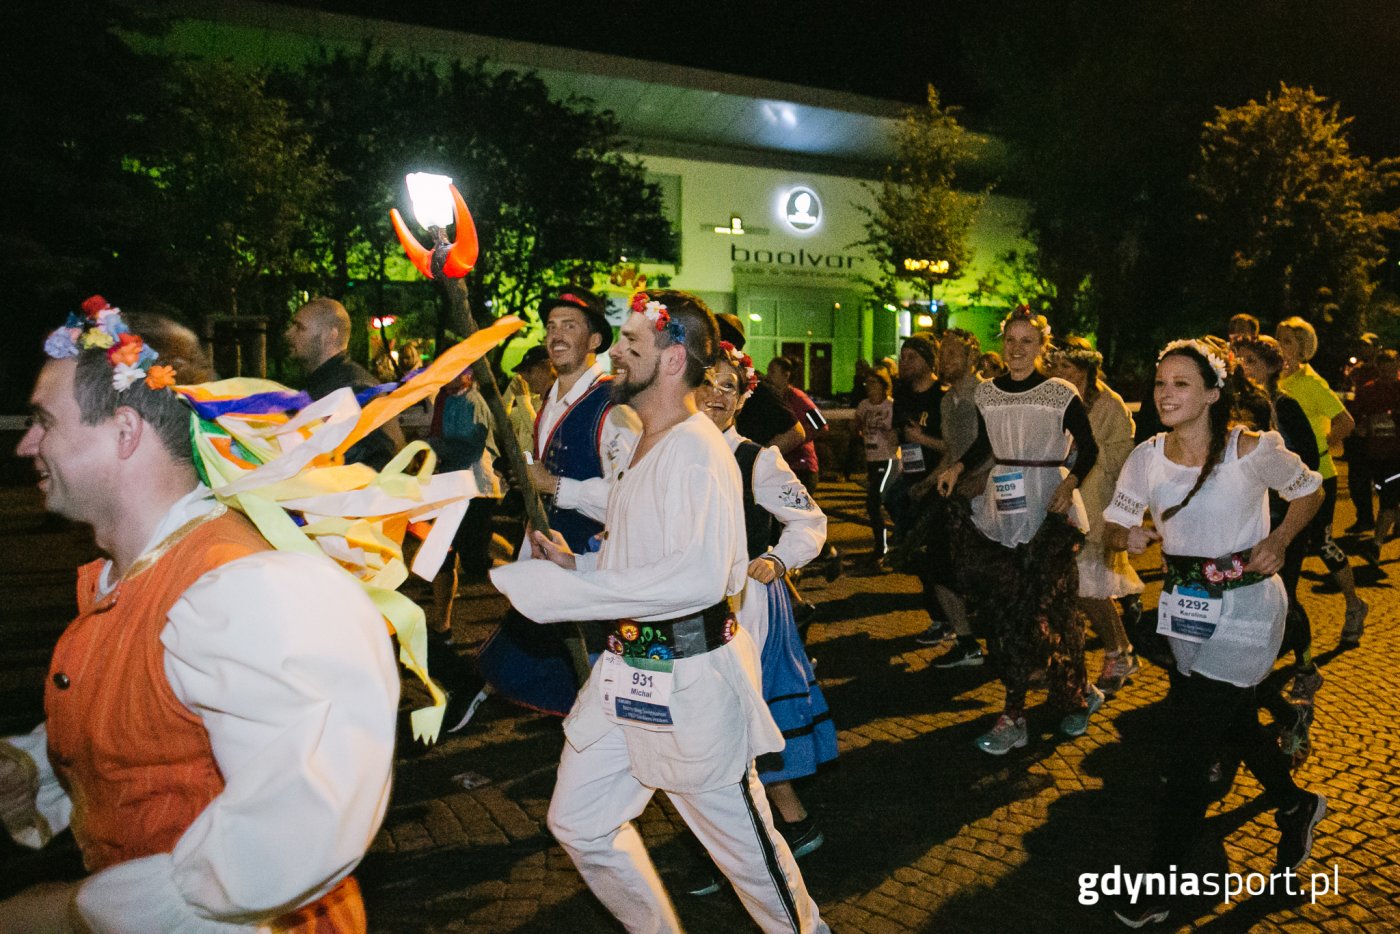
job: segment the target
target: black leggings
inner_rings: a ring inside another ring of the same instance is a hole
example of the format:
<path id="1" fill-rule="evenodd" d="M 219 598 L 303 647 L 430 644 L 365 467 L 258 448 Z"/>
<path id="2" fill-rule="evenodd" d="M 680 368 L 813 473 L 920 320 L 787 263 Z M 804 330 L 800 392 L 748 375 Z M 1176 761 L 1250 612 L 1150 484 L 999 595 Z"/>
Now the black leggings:
<path id="1" fill-rule="evenodd" d="M 887 535 L 883 503 L 883 498 L 894 464 L 893 460 L 867 461 L 866 507 L 868 519 L 874 540 L 874 553 L 877 558 L 885 553 Z"/>
<path id="2" fill-rule="evenodd" d="M 1338 479 L 1334 476 L 1323 480 L 1324 501 L 1309 525 L 1299 537 L 1305 539 L 1311 551 L 1323 561 L 1329 572 L 1334 575 L 1349 566 L 1349 558 L 1332 537 L 1332 529 L 1337 496 Z"/>
<path id="3" fill-rule="evenodd" d="M 1149 871 L 1165 871 L 1173 865 L 1184 867 L 1201 830 L 1212 795 L 1209 780 L 1211 766 L 1232 756 L 1242 760 L 1263 786 L 1269 806 L 1286 809 L 1303 797 L 1290 772 L 1290 760 L 1268 736 L 1258 721 L 1254 688 L 1243 688 L 1196 674 L 1182 675 L 1175 666 L 1170 668 L 1170 687 L 1166 707 L 1170 725 L 1161 748 L 1166 784 L 1157 817 L 1155 845 Z"/>

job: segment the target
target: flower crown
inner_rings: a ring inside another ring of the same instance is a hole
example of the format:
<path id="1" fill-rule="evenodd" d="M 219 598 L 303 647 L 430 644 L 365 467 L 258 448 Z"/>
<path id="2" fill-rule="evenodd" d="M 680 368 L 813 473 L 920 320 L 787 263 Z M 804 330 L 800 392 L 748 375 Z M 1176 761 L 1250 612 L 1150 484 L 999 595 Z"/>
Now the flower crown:
<path id="1" fill-rule="evenodd" d="M 684 343 L 685 333 L 681 322 L 673 320 L 668 307 L 645 292 L 637 292 L 631 297 L 630 308 L 633 313 L 643 315 L 653 326 L 658 333 L 667 333 L 674 343 Z"/>
<path id="2" fill-rule="evenodd" d="M 1158 363 L 1173 351 L 1186 349 L 1193 351 L 1206 359 L 1216 377 L 1215 389 L 1222 387 L 1226 384 L 1227 372 L 1226 361 L 1212 345 L 1199 339 L 1179 339 L 1168 343 L 1158 355 Z"/>
<path id="3" fill-rule="evenodd" d="M 721 356 L 738 371 L 744 381 L 740 397 L 741 402 L 749 397 L 758 384 L 758 376 L 751 357 L 741 351 L 728 341 L 720 341 Z"/>
<path id="4" fill-rule="evenodd" d="M 112 384 L 115 391 L 122 392 L 141 379 L 150 389 L 157 390 L 173 386 L 176 381 L 174 367 L 154 364 L 159 355 L 128 327 L 121 317 L 120 309 L 113 307 L 101 295 L 92 295 L 81 304 L 82 316 L 71 312 L 64 325 L 54 330 L 45 341 L 45 353 L 54 360 L 76 357 L 84 350 L 105 350 L 107 360 L 114 368 Z"/>
<path id="5" fill-rule="evenodd" d="M 1033 311 L 1028 304 L 1023 303 L 1014 307 L 1003 320 L 1000 327 L 1000 333 L 1004 335 L 1006 326 L 1014 320 L 1023 320 L 1041 332 L 1044 339 L 1048 340 L 1052 335 L 1051 328 L 1047 319 Z"/>
<path id="6" fill-rule="evenodd" d="M 638 292 L 633 295 L 630 303 L 630 307 L 633 313 L 641 314 L 649 320 L 658 332 L 663 331 L 670 322 L 671 318 L 667 306 L 658 301 L 654 300 L 645 292 Z"/>
<path id="7" fill-rule="evenodd" d="M 1053 360 L 1062 360 L 1086 368 L 1098 368 L 1102 366 L 1103 357 L 1101 353 L 1095 349 L 1075 346 L 1055 346 L 1048 355 Z"/>

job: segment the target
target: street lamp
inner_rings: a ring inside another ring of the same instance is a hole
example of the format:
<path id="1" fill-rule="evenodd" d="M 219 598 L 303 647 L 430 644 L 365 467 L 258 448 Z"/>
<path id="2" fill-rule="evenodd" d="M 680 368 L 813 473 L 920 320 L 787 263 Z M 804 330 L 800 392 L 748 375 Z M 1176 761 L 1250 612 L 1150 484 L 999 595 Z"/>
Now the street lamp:
<path id="1" fill-rule="evenodd" d="M 433 247 L 430 252 L 419 243 L 396 208 L 390 211 L 391 222 L 408 258 L 418 270 L 438 284 L 447 302 L 454 329 L 467 337 L 478 331 L 468 301 L 465 277 L 474 267 L 478 254 L 478 242 L 474 224 L 466 204 L 448 176 L 413 172 L 406 179 L 415 217 L 432 235 Z M 471 365 L 476 384 L 487 404 L 495 424 L 504 428 L 496 433 L 496 439 L 510 467 L 516 484 L 522 495 L 526 515 L 532 527 L 546 535 L 550 535 L 550 525 L 538 492 L 531 480 L 526 461 L 510 423 L 489 362 L 484 355 Z M 581 633 L 576 626 L 574 636 L 566 637 L 580 686 L 588 679 L 589 667 Z M 446 228 L 455 222 L 456 232 L 454 241 L 447 240 Z"/>
<path id="2" fill-rule="evenodd" d="M 936 304 L 934 298 L 934 286 L 937 279 L 948 274 L 951 268 L 950 261 L 946 259 L 934 260 L 926 259 L 904 258 L 903 267 L 907 273 L 916 274 L 925 279 L 928 287 L 928 316 L 932 318 L 936 312 Z"/>

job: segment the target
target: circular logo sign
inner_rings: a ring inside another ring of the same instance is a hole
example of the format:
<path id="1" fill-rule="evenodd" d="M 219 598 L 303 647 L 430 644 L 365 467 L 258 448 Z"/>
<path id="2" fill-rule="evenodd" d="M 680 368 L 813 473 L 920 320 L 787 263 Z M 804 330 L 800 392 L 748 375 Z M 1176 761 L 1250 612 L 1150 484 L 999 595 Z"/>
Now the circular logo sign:
<path id="1" fill-rule="evenodd" d="M 784 202 L 783 216 L 787 224 L 796 230 L 803 231 L 809 230 L 820 224 L 822 209 L 820 200 L 813 189 L 805 187 L 796 187 L 789 191 Z"/>

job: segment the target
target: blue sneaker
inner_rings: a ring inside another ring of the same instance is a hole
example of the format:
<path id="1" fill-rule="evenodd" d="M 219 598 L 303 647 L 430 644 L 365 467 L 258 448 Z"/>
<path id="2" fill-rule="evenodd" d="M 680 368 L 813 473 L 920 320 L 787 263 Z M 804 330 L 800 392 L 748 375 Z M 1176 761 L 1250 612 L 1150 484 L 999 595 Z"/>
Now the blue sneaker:
<path id="1" fill-rule="evenodd" d="M 1067 714 L 1060 723 L 1060 730 L 1069 737 L 1077 737 L 1082 735 L 1086 732 L 1090 717 L 1103 705 L 1105 698 L 1103 693 L 1096 686 L 1090 685 L 1086 693 L 1086 705 L 1084 709 Z"/>

